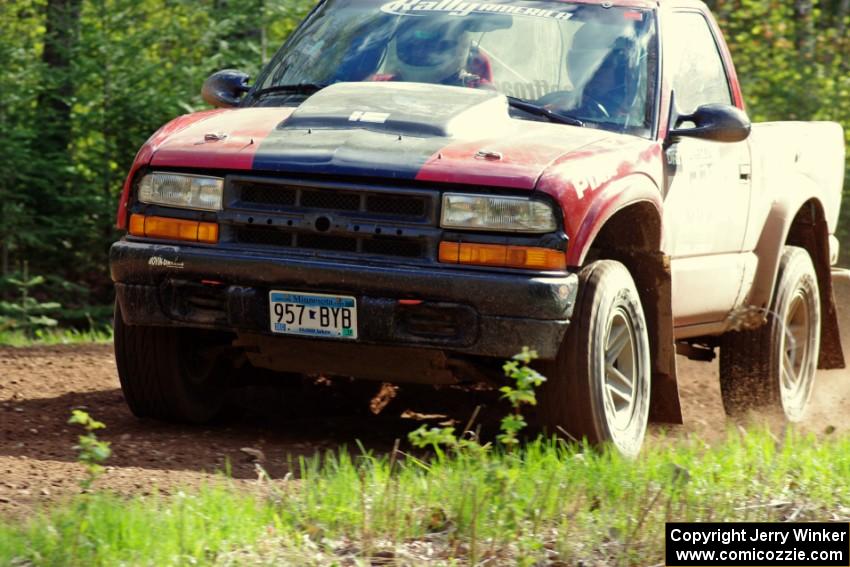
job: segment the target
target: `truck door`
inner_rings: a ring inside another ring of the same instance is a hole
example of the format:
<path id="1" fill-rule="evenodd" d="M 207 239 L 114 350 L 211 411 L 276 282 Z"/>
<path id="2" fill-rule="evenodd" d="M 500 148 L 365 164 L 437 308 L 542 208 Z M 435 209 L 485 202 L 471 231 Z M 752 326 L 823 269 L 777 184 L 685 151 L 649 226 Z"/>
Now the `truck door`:
<path id="1" fill-rule="evenodd" d="M 749 142 L 728 143 L 684 138 L 666 148 L 668 178 L 664 214 L 666 252 L 672 256 L 673 284 L 673 311 L 677 328 L 722 321 L 735 306 L 743 277 L 748 267 L 748 257 L 742 251 L 749 213 L 751 160 Z M 663 56 L 668 59 L 665 67 L 669 73 L 677 108 L 683 114 L 690 114 L 700 106 L 711 103 L 733 104 L 733 95 L 717 39 L 705 15 L 695 9 L 670 12 L 664 24 L 666 32 Z"/>

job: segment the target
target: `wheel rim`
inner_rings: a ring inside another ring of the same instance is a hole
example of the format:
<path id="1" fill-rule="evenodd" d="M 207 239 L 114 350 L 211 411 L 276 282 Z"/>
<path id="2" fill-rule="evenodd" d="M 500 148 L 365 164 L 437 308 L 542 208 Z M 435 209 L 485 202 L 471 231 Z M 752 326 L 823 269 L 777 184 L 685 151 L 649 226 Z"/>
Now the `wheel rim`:
<path id="1" fill-rule="evenodd" d="M 788 418 L 793 421 L 801 420 L 812 392 L 816 370 L 812 356 L 813 333 L 812 314 L 808 295 L 804 289 L 798 289 L 791 301 L 787 313 L 781 342 L 780 379 L 780 388 L 783 407 Z"/>
<path id="2" fill-rule="evenodd" d="M 604 402 L 607 421 L 616 443 L 621 433 L 629 431 L 633 427 L 636 412 L 639 402 L 639 365 L 636 352 L 637 342 L 633 325 L 629 316 L 622 308 L 617 308 L 613 314 L 609 323 L 604 352 Z"/>

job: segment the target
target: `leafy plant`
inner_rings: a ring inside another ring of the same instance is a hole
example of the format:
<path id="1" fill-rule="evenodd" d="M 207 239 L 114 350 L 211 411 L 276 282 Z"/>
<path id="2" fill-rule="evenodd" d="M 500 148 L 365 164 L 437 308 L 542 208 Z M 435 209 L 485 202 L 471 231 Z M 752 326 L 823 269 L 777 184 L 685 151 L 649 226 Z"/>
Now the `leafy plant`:
<path id="1" fill-rule="evenodd" d="M 94 419 L 86 411 L 74 409 L 68 423 L 81 426 L 85 429 L 86 434 L 78 436 L 78 444 L 73 447 L 78 453 L 78 461 L 86 466 L 87 475 L 80 483 L 82 489 L 87 492 L 93 483 L 103 472 L 102 464 L 110 457 L 111 453 L 110 443 L 98 439 L 94 431 L 106 428 L 105 424 Z"/>
<path id="2" fill-rule="evenodd" d="M 522 414 L 522 408 L 525 404 L 533 406 L 537 404 L 535 389 L 544 383 L 547 379 L 529 365 L 538 357 L 537 352 L 524 346 L 522 353 L 514 356 L 512 360 L 505 363 L 503 369 L 507 377 L 514 382 L 514 385 L 506 385 L 500 389 L 504 399 L 508 400 L 514 409 L 514 413 L 503 418 L 501 424 L 502 433 L 497 437 L 498 441 L 509 448 L 518 445 L 518 433 L 528 426 Z"/>
<path id="3" fill-rule="evenodd" d="M 514 412 L 501 419 L 501 432 L 497 437 L 498 442 L 509 449 L 519 445 L 518 434 L 528 426 L 522 412 L 523 405 L 537 405 L 535 389 L 547 379 L 529 365 L 538 358 L 537 352 L 524 346 L 522 353 L 516 355 L 502 366 L 506 376 L 512 383 L 499 388 L 502 395 L 512 406 Z M 490 444 L 480 444 L 478 440 L 468 436 L 466 430 L 460 438 L 453 426 L 431 427 L 424 425 L 409 434 L 408 438 L 412 445 L 418 448 L 431 447 L 439 456 L 443 456 L 442 446 L 457 451 L 480 452 L 489 450 Z"/>

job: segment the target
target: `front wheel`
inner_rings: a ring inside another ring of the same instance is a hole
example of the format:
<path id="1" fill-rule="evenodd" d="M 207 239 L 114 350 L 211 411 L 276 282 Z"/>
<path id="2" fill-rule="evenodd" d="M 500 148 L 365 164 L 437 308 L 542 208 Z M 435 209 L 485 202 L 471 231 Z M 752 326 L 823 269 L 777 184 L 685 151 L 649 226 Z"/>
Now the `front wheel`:
<path id="1" fill-rule="evenodd" d="M 216 417 L 223 407 L 226 391 L 223 385 L 225 368 L 215 354 L 221 345 L 214 333 L 200 330 L 128 325 L 124 323 L 120 308 L 116 303 L 114 325 L 114 346 L 119 379 L 126 402 L 134 415 L 177 422 L 204 423 Z"/>
<path id="2" fill-rule="evenodd" d="M 635 284 L 628 270 L 619 262 L 605 260 L 592 263 L 581 271 L 578 298 L 566 338 L 556 359 L 542 364 L 542 372 L 547 378 L 540 395 L 540 410 L 542 425 L 551 433 L 558 433 L 594 444 L 610 443 L 624 456 L 637 456 L 646 433 L 650 403 L 650 351 L 647 327 L 643 310 Z"/>

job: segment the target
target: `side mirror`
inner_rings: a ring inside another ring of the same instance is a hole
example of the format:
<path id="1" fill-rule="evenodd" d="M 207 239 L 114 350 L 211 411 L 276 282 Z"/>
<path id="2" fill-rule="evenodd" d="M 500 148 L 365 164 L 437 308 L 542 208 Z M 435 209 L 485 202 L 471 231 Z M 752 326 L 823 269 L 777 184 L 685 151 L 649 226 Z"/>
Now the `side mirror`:
<path id="1" fill-rule="evenodd" d="M 201 93 L 204 101 L 213 106 L 220 108 L 234 107 L 238 105 L 243 95 L 251 89 L 248 85 L 249 75 L 240 71 L 230 69 L 217 72 L 212 75 L 204 82 Z"/>
<path id="2" fill-rule="evenodd" d="M 692 115 L 681 115 L 676 119 L 674 128 L 669 131 L 669 138 L 689 137 L 720 142 L 739 142 L 747 139 L 751 131 L 751 122 L 745 112 L 733 106 L 724 104 L 710 104 L 699 107 Z M 691 122 L 696 125 L 692 128 L 682 128 L 678 126 L 686 122 Z"/>

